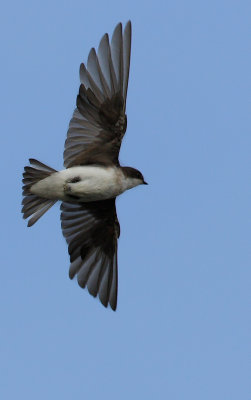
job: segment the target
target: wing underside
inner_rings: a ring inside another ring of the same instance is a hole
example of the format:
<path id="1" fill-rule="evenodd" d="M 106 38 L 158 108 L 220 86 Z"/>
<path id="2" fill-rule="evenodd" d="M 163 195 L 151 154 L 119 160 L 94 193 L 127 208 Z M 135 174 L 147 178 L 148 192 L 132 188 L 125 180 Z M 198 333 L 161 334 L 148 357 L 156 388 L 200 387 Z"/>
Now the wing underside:
<path id="1" fill-rule="evenodd" d="M 98 295 L 102 304 L 106 307 L 109 303 L 111 307 L 115 311 L 117 303 L 117 239 L 119 235 L 119 225 L 116 214 L 115 203 L 115 199 L 111 199 L 103 201 L 77 204 L 75 203 L 63 202 L 61 206 L 61 222 L 63 234 L 68 244 L 68 249 L 71 263 L 69 273 L 71 280 L 77 275 L 78 284 L 83 288 L 87 287 L 90 294 L 95 297 Z"/>
<path id="2" fill-rule="evenodd" d="M 108 34 L 105 34 L 101 40 L 97 52 L 92 48 L 88 57 L 87 66 L 81 63 L 80 70 L 80 79 L 81 83 L 77 100 L 77 107 L 70 122 L 65 144 L 64 159 L 64 164 L 66 168 L 76 165 L 84 165 L 90 163 L 106 163 L 104 162 L 118 163 L 118 155 L 122 139 L 126 129 L 126 117 L 125 113 L 130 63 L 131 41 L 131 24 L 129 20 L 123 32 L 121 23 L 117 24 L 110 42 Z M 99 149 L 103 147 L 103 157 Z"/>

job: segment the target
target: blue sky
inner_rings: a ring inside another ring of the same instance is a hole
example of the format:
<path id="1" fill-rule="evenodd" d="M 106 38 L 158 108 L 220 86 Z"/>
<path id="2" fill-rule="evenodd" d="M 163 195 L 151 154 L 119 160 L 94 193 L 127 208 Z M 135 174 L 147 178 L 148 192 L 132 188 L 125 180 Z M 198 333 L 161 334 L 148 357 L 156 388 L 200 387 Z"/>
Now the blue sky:
<path id="1" fill-rule="evenodd" d="M 248 375 L 248 360 L 250 324 L 248 301 L 248 284 L 250 277 L 248 214 L 250 207 L 250 187 L 247 173 L 250 155 L 250 120 L 248 109 L 250 90 L 250 55 L 248 49 L 250 3 L 246 1 L 125 1 L 46 1 L 5 2 L 1 9 L 1 168 L 2 240 L 0 307 L 1 326 L 0 331 L 0 396 L 4 399 L 112 399 L 233 400 L 250 398 Z M 121 228 L 119 244 L 119 290 L 118 309 L 115 313 L 105 308 L 68 278 L 69 261 L 66 244 L 61 234 L 58 205 L 54 206 L 36 225 L 28 229 L 20 214 L 22 170 L 29 157 L 34 157 L 57 169 L 62 169 L 62 154 L 68 123 L 73 111 L 79 83 L 78 72 L 80 62 L 86 61 L 91 46 L 97 47 L 100 39 L 105 32 L 111 33 L 118 21 L 125 22 L 132 19 L 133 30 L 132 57 L 127 106 L 128 128 L 121 152 L 121 163 L 141 169 L 149 185 L 129 191 L 119 198 L 117 204 Z"/>

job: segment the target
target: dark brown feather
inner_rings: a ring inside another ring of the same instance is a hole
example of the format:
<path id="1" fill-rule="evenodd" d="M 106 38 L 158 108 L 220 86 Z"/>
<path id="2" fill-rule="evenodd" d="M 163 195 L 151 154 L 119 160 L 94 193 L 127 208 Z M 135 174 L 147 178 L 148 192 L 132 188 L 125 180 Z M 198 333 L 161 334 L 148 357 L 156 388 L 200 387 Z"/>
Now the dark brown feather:
<path id="1" fill-rule="evenodd" d="M 63 202 L 61 206 L 61 223 L 63 234 L 67 242 L 71 263 L 69 275 L 71 279 L 77 274 L 79 285 L 84 288 L 87 285 L 89 291 L 95 298 L 98 294 L 103 305 L 107 306 L 109 302 L 112 309 L 116 310 L 117 298 L 117 240 L 120 234 L 120 228 L 116 213 L 115 199 L 108 200 L 100 201 L 76 204 L 76 203 Z"/>
<path id="2" fill-rule="evenodd" d="M 131 44 L 131 24 L 129 20 L 126 26 L 123 34 L 122 31 L 122 25 L 118 24 L 114 31 L 111 43 L 107 34 L 103 36 L 99 46 L 98 56 L 93 48 L 90 51 L 86 68 L 84 64 L 81 64 L 80 71 L 80 77 L 81 83 L 77 100 L 77 107 L 70 122 L 65 145 L 64 160 L 64 164 L 67 168 L 78 165 L 99 164 L 104 165 L 119 164 L 119 154 L 121 143 L 127 127 L 127 120 L 125 112 L 127 89 L 129 73 Z"/>
<path id="3" fill-rule="evenodd" d="M 52 200 L 45 199 L 31 193 L 30 190 L 33 185 L 41 180 L 46 178 L 57 171 L 50 167 L 37 160 L 33 159 L 29 159 L 31 166 L 27 166 L 24 168 L 23 179 L 23 195 L 24 197 L 22 203 L 23 207 L 22 208 L 23 218 L 25 219 L 31 217 L 28 222 L 28 226 L 32 226 L 46 211 L 54 205 L 56 201 Z"/>

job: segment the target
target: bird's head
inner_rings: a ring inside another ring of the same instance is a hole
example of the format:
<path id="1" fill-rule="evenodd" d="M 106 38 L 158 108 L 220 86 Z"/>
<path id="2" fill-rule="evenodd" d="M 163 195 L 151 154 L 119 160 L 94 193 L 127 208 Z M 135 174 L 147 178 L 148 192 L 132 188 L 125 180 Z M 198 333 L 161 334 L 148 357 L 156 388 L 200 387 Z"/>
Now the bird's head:
<path id="1" fill-rule="evenodd" d="M 130 187 L 131 188 L 142 184 L 147 185 L 147 182 L 145 182 L 144 178 L 141 172 L 138 170 L 134 168 L 130 167 L 122 167 L 123 172 L 125 177 L 127 180 Z"/>

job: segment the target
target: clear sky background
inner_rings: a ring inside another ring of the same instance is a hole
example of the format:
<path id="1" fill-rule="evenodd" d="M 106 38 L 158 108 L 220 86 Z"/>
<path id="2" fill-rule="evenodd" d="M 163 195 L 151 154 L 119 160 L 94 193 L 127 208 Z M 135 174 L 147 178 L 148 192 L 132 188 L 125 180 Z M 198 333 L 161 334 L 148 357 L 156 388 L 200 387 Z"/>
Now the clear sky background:
<path id="1" fill-rule="evenodd" d="M 93 399 L 248 400 L 250 396 L 248 377 L 248 360 L 250 325 L 248 299 L 250 272 L 248 217 L 250 202 L 250 189 L 247 171 L 251 145 L 248 97 L 250 90 L 249 24 L 251 9 L 249 1 L 214 0 L 136 1 L 16 1 L 4 2 L 1 8 L 1 201 L 0 366 L 0 399 Z M 116 202 L 122 231 L 119 243 L 119 299 L 116 313 L 104 307 L 68 277 L 69 262 L 66 244 L 61 232 L 58 205 L 54 206 L 34 227 L 28 228 L 20 215 L 22 170 L 29 157 L 34 157 L 57 169 L 61 169 L 63 148 L 68 125 L 74 108 L 79 82 L 78 72 L 80 63 L 86 60 L 91 46 L 97 47 L 104 32 L 111 33 L 119 21 L 125 22 L 132 19 L 133 30 L 132 57 L 127 106 L 128 128 L 121 152 L 121 163 L 141 169 L 149 184 L 127 192 Z"/>

